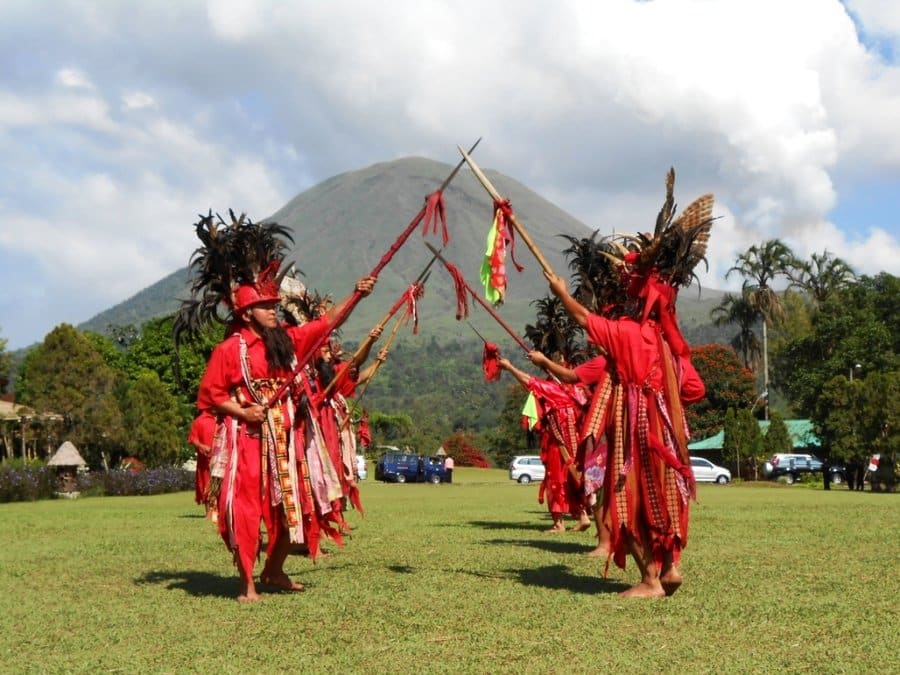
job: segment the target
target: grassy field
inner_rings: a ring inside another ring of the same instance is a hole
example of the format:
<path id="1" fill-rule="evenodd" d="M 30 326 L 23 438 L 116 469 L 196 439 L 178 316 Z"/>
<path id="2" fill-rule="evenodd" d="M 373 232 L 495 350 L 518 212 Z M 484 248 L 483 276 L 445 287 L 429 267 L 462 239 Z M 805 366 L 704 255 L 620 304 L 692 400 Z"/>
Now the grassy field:
<path id="1" fill-rule="evenodd" d="M 255 606 L 236 604 L 237 581 L 227 553 L 188 493 L 152 497 L 90 498 L 0 505 L 0 671 L 17 673 L 76 672 L 585 672 L 614 668 L 622 672 L 680 671 L 695 672 L 900 672 L 900 584 L 896 568 L 900 552 L 900 497 L 891 495 L 773 486 L 701 486 L 693 512 L 691 538 L 683 563 L 686 583 L 674 597 L 662 600 L 624 600 L 615 594 L 637 580 L 634 565 L 601 578 L 602 564 L 583 555 L 593 542 L 591 533 L 543 534 L 550 521 L 544 508 L 536 503 L 537 487 L 513 484 L 501 470 L 457 469 L 454 485 L 384 485 L 368 479 L 361 488 L 367 516 L 348 515 L 355 534 L 343 550 L 328 544 L 329 555 L 315 564 L 300 555 L 289 558 L 287 571 L 308 586 L 302 594 L 269 593 Z"/>

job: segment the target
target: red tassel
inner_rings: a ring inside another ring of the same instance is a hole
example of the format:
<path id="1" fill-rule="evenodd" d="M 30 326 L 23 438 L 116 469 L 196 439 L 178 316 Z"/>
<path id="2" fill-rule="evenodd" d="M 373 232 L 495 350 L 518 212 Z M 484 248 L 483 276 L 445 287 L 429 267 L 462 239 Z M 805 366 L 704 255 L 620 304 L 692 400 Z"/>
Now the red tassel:
<path id="1" fill-rule="evenodd" d="M 495 381 L 500 379 L 501 375 L 501 371 L 499 365 L 499 359 L 500 355 L 499 348 L 495 345 L 489 342 L 485 341 L 483 355 L 483 370 L 485 374 L 486 382 Z"/>
<path id="2" fill-rule="evenodd" d="M 445 266 L 452 277 L 454 282 L 457 304 L 456 320 L 461 320 L 469 317 L 468 299 L 468 288 L 464 278 L 459 270 L 449 262 L 445 262 Z"/>
<path id="3" fill-rule="evenodd" d="M 423 220 L 423 235 L 427 234 L 430 226 L 435 234 L 438 232 L 438 219 L 440 220 L 443 245 L 446 246 L 449 241 L 449 235 L 446 222 L 446 218 L 445 207 L 441 190 L 426 196 L 426 201 L 425 212 Z"/>

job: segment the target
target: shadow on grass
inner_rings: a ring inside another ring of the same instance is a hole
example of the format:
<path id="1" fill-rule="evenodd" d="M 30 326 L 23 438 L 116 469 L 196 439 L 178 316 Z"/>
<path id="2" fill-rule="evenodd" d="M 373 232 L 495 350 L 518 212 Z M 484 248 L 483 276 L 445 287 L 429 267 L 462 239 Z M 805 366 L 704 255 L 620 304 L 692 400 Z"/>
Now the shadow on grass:
<path id="1" fill-rule="evenodd" d="M 600 593 L 617 593 L 629 589 L 629 585 L 618 581 L 614 581 L 593 575 L 588 576 L 572 574 L 568 567 L 561 565 L 553 565 L 536 568 L 520 569 L 508 569 L 499 574 L 487 574 L 476 572 L 464 572 L 474 576 L 495 579 L 505 579 L 516 580 L 524 586 L 533 586 L 545 588 L 552 590 L 565 590 L 573 592 L 594 595 Z"/>
<path id="2" fill-rule="evenodd" d="M 589 594 L 604 593 L 617 593 L 628 589 L 629 585 L 617 581 L 613 581 L 596 576 L 573 575 L 565 565 L 553 565 L 532 569 L 506 570 L 511 574 L 518 576 L 520 583 L 527 586 L 536 586 L 556 590 L 567 590 L 572 592 Z"/>
<path id="3" fill-rule="evenodd" d="M 488 530 L 507 530 L 511 529 L 524 530 L 539 531 L 547 529 L 547 523 L 536 523 L 517 521 L 469 521 L 469 525 Z"/>
<path id="4" fill-rule="evenodd" d="M 224 576 L 207 572 L 195 571 L 152 571 L 135 580 L 135 585 L 163 585 L 169 590 L 180 590 L 196 597 L 210 597 L 233 598 L 238 594 L 238 577 L 234 575 Z"/>
<path id="5" fill-rule="evenodd" d="M 411 574 L 415 573 L 415 568 L 405 565 L 390 565 L 386 568 L 390 571 L 399 574 Z"/>
<path id="6" fill-rule="evenodd" d="M 197 513 L 193 514 L 183 514 L 178 516 L 178 518 L 187 519 L 205 519 L 206 517 L 204 514 Z"/>
<path id="7" fill-rule="evenodd" d="M 555 538 L 559 535 L 548 534 L 546 539 L 530 539 L 526 540 L 506 539 L 495 539 L 487 540 L 485 543 L 493 545 L 510 545 L 524 547 L 529 547 L 555 553 L 573 554 L 586 553 L 595 547 L 592 545 L 587 545 L 576 542 L 562 540 Z M 591 542 L 596 541 L 592 539 Z"/>
<path id="8" fill-rule="evenodd" d="M 135 580 L 135 585 L 164 585 L 167 590 L 180 590 L 194 597 L 216 597 L 234 599 L 238 593 L 239 580 L 237 576 L 224 576 L 198 571 L 152 571 Z M 264 595 L 288 595 L 297 593 L 264 583 L 257 579 L 257 591 Z M 307 590 L 315 585 L 302 581 Z"/>

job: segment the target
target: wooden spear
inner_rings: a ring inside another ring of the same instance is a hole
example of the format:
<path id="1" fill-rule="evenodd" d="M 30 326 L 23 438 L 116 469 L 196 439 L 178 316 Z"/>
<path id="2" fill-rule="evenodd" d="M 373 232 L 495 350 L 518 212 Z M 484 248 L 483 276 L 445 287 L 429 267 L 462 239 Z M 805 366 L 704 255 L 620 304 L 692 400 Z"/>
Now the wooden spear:
<path id="1" fill-rule="evenodd" d="M 435 252 L 431 259 L 413 283 L 404 292 L 381 320 L 373 327 L 373 331 L 377 328 L 383 330 L 390 319 L 406 303 L 410 293 L 416 293 L 423 285 L 429 274 L 430 269 L 438 258 L 439 252 Z M 371 348 L 376 340 L 370 332 L 351 357 L 351 364 L 358 359 Z M 340 372 L 329 384 L 323 392 L 323 397 L 327 398 L 338 383 L 349 371 L 349 367 Z"/>
<path id="2" fill-rule="evenodd" d="M 390 261 L 395 253 L 405 242 L 427 213 L 429 200 L 426 196 L 425 203 L 420 211 L 397 238 L 392 246 L 384 254 L 369 276 L 376 278 L 381 271 Z M 291 377 L 281 385 L 267 402 L 265 407 L 270 408 L 278 402 L 286 394 L 291 383 L 300 373 L 302 369 L 324 343 L 328 336 L 326 334 L 308 348 L 306 353 L 297 355 L 297 365 Z M 363 296 L 355 287 L 349 299 L 330 327 L 332 331 L 340 327 Z M 461 160 L 451 172 L 436 191 L 429 196 L 438 195 L 446 188 L 456 175 L 465 160 Z M 480 142 L 480 137 L 473 145 L 470 152 L 474 150 Z"/>
<path id="3" fill-rule="evenodd" d="M 401 326 L 407 324 L 410 318 L 408 314 L 398 318 L 382 349 L 386 353 L 390 348 Z M 371 373 L 364 383 L 360 392 L 354 400 L 357 405 L 365 393 L 371 381 L 383 363 L 383 361 L 376 359 Z M 348 410 L 348 415 L 342 420 L 341 427 L 343 431 L 348 426 L 351 420 L 351 415 Z"/>
<path id="4" fill-rule="evenodd" d="M 526 231 L 519 222 L 514 213 L 509 211 L 509 219 L 514 228 L 521 238 L 540 264 L 545 273 L 550 275 L 554 275 L 553 271 L 549 264 Z M 491 197 L 496 202 L 504 202 L 504 200 L 480 168 L 471 157 L 461 146 L 457 146 L 465 161 Z"/>
<path id="5" fill-rule="evenodd" d="M 465 278 L 460 274 L 459 279 L 464 285 L 466 289 L 471 295 L 495 320 L 516 342 L 527 354 L 530 350 L 524 341 L 497 313 L 471 286 Z M 450 270 L 451 265 L 443 256 L 440 251 L 434 248 L 427 240 L 425 244 L 440 261 Z"/>

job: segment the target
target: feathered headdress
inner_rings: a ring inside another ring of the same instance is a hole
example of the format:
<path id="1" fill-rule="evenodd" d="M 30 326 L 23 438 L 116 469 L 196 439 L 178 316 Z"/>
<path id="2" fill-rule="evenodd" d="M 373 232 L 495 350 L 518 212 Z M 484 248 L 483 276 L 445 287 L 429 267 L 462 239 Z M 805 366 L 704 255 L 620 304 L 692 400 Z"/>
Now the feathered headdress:
<path id="1" fill-rule="evenodd" d="M 713 194 L 706 194 L 692 202 L 677 218 L 673 218 L 675 206 L 673 195 L 675 176 L 674 168 L 670 168 L 666 177 L 666 198 L 657 218 L 654 234 L 620 235 L 613 238 L 618 244 L 619 256 L 611 257 L 624 268 L 624 272 L 632 278 L 655 276 L 673 287 L 688 286 L 696 277 L 693 270 L 700 261 L 706 262 L 705 254 L 712 222 Z"/>
<path id="2" fill-rule="evenodd" d="M 200 220 L 194 225 L 201 244 L 192 255 L 189 267 L 191 278 L 191 297 L 183 302 L 174 319 L 173 334 L 177 346 L 184 338 L 196 335 L 203 325 L 213 322 L 227 324 L 234 314 L 256 302 L 278 299 L 279 286 L 284 273 L 279 271 L 286 249 L 294 242 L 289 230 L 275 222 L 253 223 L 244 213 L 237 217 L 229 209 L 230 224 L 217 214 L 200 215 Z M 229 308 L 231 316 L 219 314 L 222 304 Z"/>
<path id="3" fill-rule="evenodd" d="M 712 222 L 713 194 L 705 194 L 693 202 L 675 219 L 675 204 L 673 196 L 675 173 L 671 167 L 666 176 L 666 198 L 657 218 L 653 234 L 614 235 L 608 239 L 614 246 L 615 252 L 601 251 L 604 256 L 614 262 L 620 273 L 620 282 L 628 297 L 642 302 L 642 320 L 646 320 L 655 311 L 667 340 L 674 352 L 681 354 L 690 353 L 678 327 L 675 309 L 675 298 L 679 287 L 689 285 L 696 277 L 693 270 L 700 261 L 706 262 L 705 256 Z"/>

